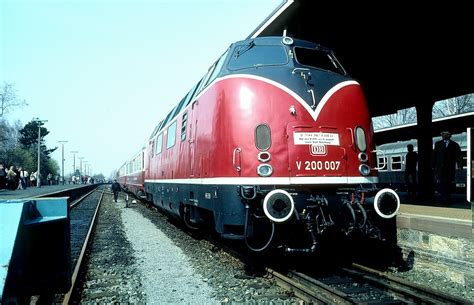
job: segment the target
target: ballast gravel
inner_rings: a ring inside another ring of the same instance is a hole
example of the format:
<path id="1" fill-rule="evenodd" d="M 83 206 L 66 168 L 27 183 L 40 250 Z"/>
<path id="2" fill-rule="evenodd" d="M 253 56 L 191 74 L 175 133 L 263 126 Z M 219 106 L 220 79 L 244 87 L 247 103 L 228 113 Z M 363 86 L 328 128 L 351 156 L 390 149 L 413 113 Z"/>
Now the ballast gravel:
<path id="1" fill-rule="evenodd" d="M 193 238 L 180 229 L 168 218 L 154 208 L 148 208 L 138 202 L 126 208 L 122 193 L 118 203 L 114 203 L 109 192 L 105 194 L 99 213 L 99 219 L 93 239 L 82 287 L 78 289 L 77 298 L 71 303 L 99 303 L 103 304 L 122 303 L 147 304 L 214 304 L 221 303 L 272 304 L 301 304 L 300 300 L 276 285 L 272 279 L 259 275 L 249 274 L 243 263 L 206 241 Z"/>
<path id="2" fill-rule="evenodd" d="M 196 274 L 186 255 L 164 234 L 159 230 L 147 219 L 133 209 L 128 208 L 123 210 L 121 214 L 127 238 L 131 243 L 137 257 L 136 264 L 142 276 L 142 281 L 145 293 L 147 297 L 147 303 L 152 303 L 157 300 L 166 303 L 171 303 L 190 302 L 204 304 L 218 303 L 220 302 L 211 296 L 213 291 L 200 275 Z"/>

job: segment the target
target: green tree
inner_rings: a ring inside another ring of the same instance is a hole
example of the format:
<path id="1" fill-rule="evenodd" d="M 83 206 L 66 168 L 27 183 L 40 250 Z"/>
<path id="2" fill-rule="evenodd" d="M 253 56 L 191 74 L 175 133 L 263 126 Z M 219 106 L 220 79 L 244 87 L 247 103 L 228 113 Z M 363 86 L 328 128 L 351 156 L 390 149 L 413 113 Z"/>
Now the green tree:
<path id="1" fill-rule="evenodd" d="M 38 157 L 37 144 L 38 146 L 38 129 L 40 128 L 41 132 L 40 143 L 40 159 L 42 165 L 41 168 L 41 176 L 45 179 L 49 172 L 54 175 L 58 173 L 58 169 L 59 167 L 56 162 L 52 162 L 50 155 L 53 152 L 58 148 L 56 147 L 49 149 L 46 147 L 44 139 L 49 133 L 48 129 L 39 125 L 40 123 L 32 120 L 32 121 L 26 124 L 23 128 L 19 130 L 20 137 L 19 137 L 18 141 L 21 147 L 31 153 L 35 161 Z"/>
<path id="2" fill-rule="evenodd" d="M 34 157 L 30 151 L 21 148 L 18 146 L 8 151 L 5 155 L 3 162 L 6 164 L 3 164 L 9 166 L 13 165 L 17 167 L 22 167 L 28 171 L 28 172 L 32 172 L 36 171 L 36 165 Z"/>

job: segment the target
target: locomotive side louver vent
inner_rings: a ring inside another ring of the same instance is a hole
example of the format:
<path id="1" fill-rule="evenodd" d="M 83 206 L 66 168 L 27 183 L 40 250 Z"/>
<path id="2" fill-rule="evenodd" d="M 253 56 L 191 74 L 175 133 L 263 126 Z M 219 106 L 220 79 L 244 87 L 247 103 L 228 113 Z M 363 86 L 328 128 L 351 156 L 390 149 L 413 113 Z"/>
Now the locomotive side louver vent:
<path id="1" fill-rule="evenodd" d="M 269 149 L 271 146 L 271 134 L 270 127 L 266 124 L 259 124 L 255 129 L 255 144 L 257 148 L 261 151 L 265 151 Z"/>

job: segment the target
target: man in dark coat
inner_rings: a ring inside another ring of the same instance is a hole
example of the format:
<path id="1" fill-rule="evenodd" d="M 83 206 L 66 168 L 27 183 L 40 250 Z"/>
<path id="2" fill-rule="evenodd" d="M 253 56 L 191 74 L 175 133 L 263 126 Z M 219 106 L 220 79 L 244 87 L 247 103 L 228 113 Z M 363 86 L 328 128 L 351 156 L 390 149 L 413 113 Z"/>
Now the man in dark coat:
<path id="1" fill-rule="evenodd" d="M 458 168 L 462 168 L 461 157 L 461 152 L 459 144 L 450 139 L 452 135 L 447 131 L 441 132 L 442 139 L 436 142 L 435 144 L 433 156 L 433 164 L 436 181 L 439 187 L 443 202 L 450 203 L 452 186 L 455 176 L 456 163 Z"/>
<path id="2" fill-rule="evenodd" d="M 414 147 L 412 144 L 408 144 L 407 147 L 408 152 L 405 157 L 405 170 L 404 174 L 405 180 L 407 187 L 408 195 L 413 198 L 416 196 L 417 178 L 417 172 L 418 154 L 414 151 Z"/>
<path id="3" fill-rule="evenodd" d="M 116 179 L 114 179 L 114 182 L 112 184 L 111 189 L 113 193 L 114 197 L 114 202 L 117 202 L 118 194 L 121 190 L 120 184 L 118 183 Z"/>

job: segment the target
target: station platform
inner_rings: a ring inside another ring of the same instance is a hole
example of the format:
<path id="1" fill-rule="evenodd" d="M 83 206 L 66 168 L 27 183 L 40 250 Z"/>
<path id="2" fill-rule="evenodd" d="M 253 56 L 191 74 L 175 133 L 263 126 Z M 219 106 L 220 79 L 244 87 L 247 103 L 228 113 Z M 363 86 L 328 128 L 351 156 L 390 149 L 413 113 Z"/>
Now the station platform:
<path id="1" fill-rule="evenodd" d="M 8 200 L 11 199 L 17 199 L 30 198 L 40 196 L 45 196 L 51 193 L 55 193 L 72 189 L 80 188 L 86 186 L 86 184 L 67 184 L 63 185 L 44 185 L 39 188 L 37 187 L 29 187 L 24 190 L 0 190 L 0 199 Z"/>
<path id="2" fill-rule="evenodd" d="M 409 214 L 430 216 L 452 218 L 450 219 L 468 220 L 472 220 L 471 203 L 466 200 L 466 194 L 453 194 L 451 204 L 446 204 L 442 203 L 436 198 L 428 200 L 422 200 L 410 198 L 406 192 L 396 192 L 399 194 L 401 202 L 401 206 L 400 210 L 401 214 Z"/>
<path id="3" fill-rule="evenodd" d="M 430 200 L 418 200 L 410 198 L 404 193 L 399 193 L 401 201 L 400 212 L 396 219 L 397 227 L 397 244 L 402 250 L 403 255 L 407 257 L 407 261 L 412 261 L 412 267 L 417 270 L 436 270 L 437 274 L 449 281 L 464 285 L 472 288 L 474 284 L 474 268 L 472 240 L 474 231 L 473 224 L 472 204 L 466 200 L 466 196 L 462 194 L 454 194 L 449 205 L 441 203 L 437 198 Z"/>

